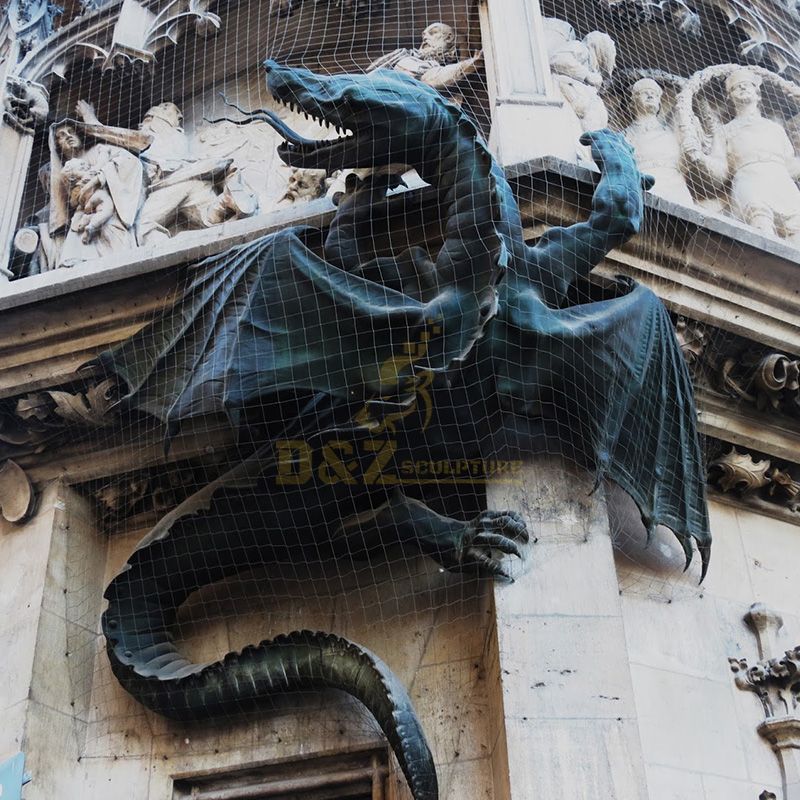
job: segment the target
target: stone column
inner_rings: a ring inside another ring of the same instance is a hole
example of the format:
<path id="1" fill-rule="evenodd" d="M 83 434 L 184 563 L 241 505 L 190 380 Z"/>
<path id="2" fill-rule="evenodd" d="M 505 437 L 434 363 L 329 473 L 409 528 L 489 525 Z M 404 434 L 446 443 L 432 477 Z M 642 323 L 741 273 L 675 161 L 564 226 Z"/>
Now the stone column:
<path id="1" fill-rule="evenodd" d="M 98 529 L 92 504 L 68 487 L 54 482 L 41 495 L 38 513 L 22 526 L 1 521 L 0 534 L 0 645 L 5 665 L 0 674 L 0 762 L 22 750 L 26 757 L 26 769 L 32 779 L 25 789 L 26 800 L 43 800 L 54 796 L 79 797 L 80 791 L 69 783 L 79 768 L 79 757 L 84 744 L 97 640 L 106 544 Z"/>
<path id="2" fill-rule="evenodd" d="M 494 755 L 496 800 L 566 797 L 575 800 L 645 800 L 648 796 L 607 513 L 602 489 L 591 495 L 592 481 L 588 474 L 563 464 L 559 459 L 545 458 L 525 464 L 518 483 L 488 486 L 488 508 L 522 511 L 536 544 L 531 545 L 524 569 L 512 585 L 495 584 L 496 652 L 486 659 L 501 696 L 503 714 Z M 507 758 L 507 781 L 501 775 L 503 758 Z"/>
<path id="3" fill-rule="evenodd" d="M 577 140 L 581 132 L 577 119 L 555 90 L 550 73 L 539 0 L 482 0 L 480 10 L 482 45 L 484 49 L 492 117 L 490 144 L 499 161 L 505 166 L 548 155 L 575 161 L 579 146 Z"/>

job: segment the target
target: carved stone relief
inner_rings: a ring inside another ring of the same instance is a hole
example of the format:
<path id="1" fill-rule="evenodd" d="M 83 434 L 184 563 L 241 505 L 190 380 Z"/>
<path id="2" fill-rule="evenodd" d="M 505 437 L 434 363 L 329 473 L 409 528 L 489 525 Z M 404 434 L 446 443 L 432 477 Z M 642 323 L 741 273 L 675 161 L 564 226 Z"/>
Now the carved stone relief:
<path id="1" fill-rule="evenodd" d="M 800 511 L 800 483 L 793 475 L 800 474 L 800 470 L 796 464 L 774 465 L 773 460 L 731 447 L 731 449 L 711 460 L 708 466 L 709 483 L 721 492 L 734 494 L 743 501 L 762 509 L 771 505 L 783 508 L 793 513 Z"/>
<path id="2" fill-rule="evenodd" d="M 45 87 L 32 81 L 11 76 L 6 79 L 6 87 L 3 99 L 3 120 L 21 133 L 31 134 L 44 123 L 49 110 L 48 93 Z"/>
<path id="3" fill-rule="evenodd" d="M 642 77 L 630 86 L 630 98 L 633 120 L 622 132 L 633 147 L 639 168 L 644 173 L 652 175 L 656 180 L 653 193 L 666 199 L 684 205 L 693 205 L 694 201 L 689 189 L 684 169 L 684 159 L 678 135 L 663 113 L 662 104 L 664 90 L 654 78 Z"/>
<path id="4" fill-rule="evenodd" d="M 592 31 L 579 41 L 574 29 L 566 20 L 549 17 L 544 19 L 545 39 L 551 72 L 560 92 L 575 113 L 585 131 L 601 129 L 608 126 L 608 112 L 599 91 L 611 79 L 616 63 L 616 47 L 612 38 L 604 32 Z"/>
<path id="5" fill-rule="evenodd" d="M 5 401 L 0 413 L 0 458 L 18 457 L 42 451 L 80 432 L 110 427 L 116 420 L 115 410 L 119 395 L 116 380 L 107 379 L 91 383 L 80 389 L 51 389 L 24 395 L 13 400 Z"/>
<path id="6" fill-rule="evenodd" d="M 739 689 L 756 693 L 761 703 L 765 719 L 758 727 L 758 733 L 771 744 L 781 763 L 784 800 L 800 800 L 800 711 L 797 706 L 800 695 L 800 646 L 785 651 L 782 655 L 778 655 L 778 633 L 784 622 L 779 614 L 760 603 L 752 604 L 744 619 L 755 634 L 758 644 L 759 660 L 751 664 L 746 658 L 728 658 L 736 685 Z M 765 789 L 760 796 L 761 800 L 776 796 Z"/>
<path id="7" fill-rule="evenodd" d="M 465 59 L 460 59 L 457 33 L 451 26 L 441 22 L 435 22 L 426 27 L 421 34 L 421 43 L 419 48 L 400 48 L 380 57 L 367 67 L 367 73 L 382 67 L 405 73 L 441 91 L 449 89 L 469 75 L 475 73 L 482 63 L 482 52 Z"/>
<path id="8" fill-rule="evenodd" d="M 723 211 L 768 236 L 781 238 L 796 246 L 800 246 L 800 190 L 794 181 L 800 177 L 800 163 L 784 124 L 779 120 L 764 116 L 761 109 L 762 83 L 783 97 L 786 103 L 800 103 L 800 87 L 762 68 L 733 65 L 717 65 L 695 73 L 677 99 L 676 112 L 684 157 L 698 180 L 706 185 L 708 193 L 720 196 Z M 724 96 L 725 104 L 715 106 L 711 101 L 715 93 Z"/>
<path id="9" fill-rule="evenodd" d="M 718 395 L 748 404 L 761 412 L 772 414 L 776 412 L 794 417 L 800 416 L 800 358 L 757 346 L 745 340 L 730 336 L 721 337 L 721 343 L 712 343 L 712 332 L 704 324 L 679 316 L 675 324 L 676 334 L 696 384 Z"/>

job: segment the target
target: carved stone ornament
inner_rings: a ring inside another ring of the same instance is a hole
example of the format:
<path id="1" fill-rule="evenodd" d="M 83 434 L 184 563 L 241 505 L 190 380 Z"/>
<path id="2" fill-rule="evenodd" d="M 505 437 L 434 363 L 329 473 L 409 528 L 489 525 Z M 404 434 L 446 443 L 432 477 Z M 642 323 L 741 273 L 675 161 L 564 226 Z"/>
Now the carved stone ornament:
<path id="1" fill-rule="evenodd" d="M 744 619 L 755 633 L 758 643 L 760 660 L 752 664 L 745 658 L 728 658 L 737 688 L 755 693 L 761 702 L 765 719 L 758 727 L 759 734 L 770 742 L 780 761 L 784 784 L 784 800 L 800 800 L 800 712 L 797 707 L 800 696 L 800 646 L 787 650 L 780 656 L 773 655 L 778 649 L 778 632 L 784 623 L 781 616 L 764 605 L 759 603 L 752 605 Z M 776 797 L 773 793 L 766 791 L 761 793 L 760 798 Z"/>
<path id="2" fill-rule="evenodd" d="M 206 156 L 193 147 L 194 143 L 183 127 L 183 112 L 172 102 L 163 102 L 148 109 L 137 129 L 124 129 L 101 124 L 89 102 L 79 101 L 75 110 L 82 121 L 66 119 L 51 126 L 49 142 L 51 156 L 49 230 L 53 237 L 61 236 L 57 265 L 69 266 L 167 239 L 176 233 L 211 227 L 232 218 L 252 216 L 258 209 L 258 198 L 245 181 L 233 157 Z"/>
<path id="3" fill-rule="evenodd" d="M 49 109 L 49 96 L 45 87 L 32 81 L 11 76 L 6 79 L 6 87 L 3 99 L 3 120 L 17 131 L 22 133 L 31 134 L 45 122 Z"/>
<path id="4" fill-rule="evenodd" d="M 47 0 L 10 0 L 5 10 L 10 28 L 17 40 L 21 42 L 23 52 L 28 50 L 47 39 L 54 31 L 54 21 L 62 11 L 58 4 Z"/>
<path id="5" fill-rule="evenodd" d="M 150 64 L 154 62 L 159 51 L 168 46 L 176 44 L 191 27 L 197 35 L 205 37 L 217 30 L 221 23 L 220 16 L 208 10 L 213 0 L 169 0 L 161 5 L 143 0 L 123 0 L 109 39 L 104 31 L 83 39 L 70 39 L 50 63 L 50 72 L 64 80 L 70 62 L 82 57 L 93 61 L 104 70 Z"/>
<path id="6" fill-rule="evenodd" d="M 700 364 L 707 345 L 709 337 L 705 325 L 679 315 L 675 325 L 676 336 L 683 354 L 689 366 L 694 367 Z"/>
<path id="7" fill-rule="evenodd" d="M 633 147 L 638 166 L 643 173 L 652 175 L 655 179 L 655 185 L 650 191 L 672 202 L 690 206 L 695 203 L 687 182 L 687 177 L 684 173 L 684 161 L 678 134 L 673 128 L 662 104 L 664 89 L 654 77 L 640 77 L 629 88 L 630 106 L 633 111 L 633 120 L 622 132 Z"/>
<path id="8" fill-rule="evenodd" d="M 32 515 L 35 507 L 35 494 L 32 486 L 24 470 L 13 461 L 7 459 L 0 467 L 0 513 L 7 521 L 16 523 L 23 522 Z"/>
<path id="9" fill-rule="evenodd" d="M 712 461 L 709 467 L 709 478 L 724 492 L 735 491 L 742 495 L 747 495 L 767 485 L 771 481 L 767 474 L 772 463 L 768 460 L 755 461 L 750 453 L 740 453 L 734 446 L 730 452 Z"/>
<path id="10" fill-rule="evenodd" d="M 800 189 L 795 182 L 800 176 L 800 163 L 785 127 L 775 120 L 763 116 L 759 107 L 762 83 L 767 84 L 791 103 L 800 104 L 800 87 L 763 68 L 724 64 L 707 68 L 693 75 L 677 99 L 675 112 L 685 161 L 701 180 L 724 200 L 724 209 L 734 217 L 767 236 L 781 238 L 800 248 Z M 713 83 L 723 87 L 732 117 L 727 123 L 701 112 L 699 96 Z"/>
<path id="11" fill-rule="evenodd" d="M 596 5 L 601 18 L 607 26 L 622 30 L 638 28 L 646 24 L 661 24 L 670 25 L 687 37 L 698 38 L 702 35 L 702 26 L 699 15 L 682 0 L 663 0 L 656 2 L 649 0 L 597 0 Z"/>
<path id="12" fill-rule="evenodd" d="M 436 89 L 443 90 L 453 86 L 469 75 L 475 73 L 482 62 L 482 54 L 478 53 L 466 59 L 460 59 L 458 52 L 458 38 L 456 32 L 451 26 L 441 22 L 436 22 L 427 26 L 422 32 L 420 47 L 411 49 L 401 48 L 384 55 L 369 65 L 366 71 L 370 72 L 380 68 L 387 68 L 407 74 Z"/>
<path id="13" fill-rule="evenodd" d="M 709 461 L 707 469 L 709 485 L 724 494 L 732 494 L 745 503 L 762 512 L 784 509 L 793 514 L 800 512 L 800 483 L 795 476 L 800 474 L 800 466 L 793 464 L 775 465 L 771 459 L 754 457 L 751 453 L 739 451 L 733 446 L 730 451 Z"/>
<path id="14" fill-rule="evenodd" d="M 609 35 L 600 31 L 592 31 L 579 41 L 571 24 L 564 20 L 550 17 L 544 19 L 545 39 L 551 72 L 559 90 L 580 121 L 583 130 L 588 131 L 608 127 L 608 112 L 599 91 L 611 78 L 616 64 L 616 45 Z"/>
<path id="15" fill-rule="evenodd" d="M 66 436 L 84 431 L 109 427 L 115 422 L 115 409 L 118 398 L 118 388 L 115 380 L 107 379 L 91 385 L 81 391 L 47 390 L 28 394 L 6 403 L 0 414 L 0 457 L 13 457 L 40 452 L 57 443 L 63 441 Z"/>
<path id="16" fill-rule="evenodd" d="M 62 427 L 71 424 L 97 428 L 106 427 L 114 422 L 116 418 L 113 411 L 119 399 L 117 379 L 106 379 L 98 383 L 91 385 L 83 392 L 70 392 L 58 390 L 50 390 L 26 395 L 16 401 L 16 414 L 21 420 L 34 425 Z"/>

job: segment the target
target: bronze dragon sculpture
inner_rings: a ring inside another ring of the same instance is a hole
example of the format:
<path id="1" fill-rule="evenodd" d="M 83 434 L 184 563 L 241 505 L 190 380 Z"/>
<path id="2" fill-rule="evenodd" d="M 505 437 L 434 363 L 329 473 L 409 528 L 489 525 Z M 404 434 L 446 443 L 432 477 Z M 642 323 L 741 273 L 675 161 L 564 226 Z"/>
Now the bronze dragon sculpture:
<path id="1" fill-rule="evenodd" d="M 505 576 L 504 556 L 519 556 L 529 533 L 514 511 L 486 511 L 467 521 L 441 515 L 416 498 L 401 472 L 415 453 L 468 460 L 492 451 L 531 452 L 537 437 L 569 438 L 570 452 L 630 492 L 649 531 L 659 524 L 671 526 L 690 560 L 695 539 L 706 567 L 710 541 L 690 382 L 664 306 L 650 291 L 622 279 L 600 296 L 585 281 L 593 265 L 638 231 L 643 210 L 641 177 L 623 138 L 607 130 L 584 135 L 601 172 L 587 222 L 550 230 L 532 247 L 525 243 L 515 196 L 472 120 L 433 90 L 395 72 L 330 76 L 265 62 L 272 97 L 350 133 L 336 140 L 305 140 L 269 112 L 253 112 L 283 134 L 280 154 L 289 165 L 329 169 L 371 167 L 375 172 L 342 200 L 328 230 L 291 227 L 189 267 L 187 288 L 173 309 L 98 361 L 127 384 L 126 406 L 156 415 L 173 427 L 192 416 L 223 410 L 251 445 L 240 464 L 182 503 L 155 526 L 107 589 L 103 627 L 113 671 L 125 689 L 145 706 L 175 719 L 194 720 L 268 704 L 276 694 L 297 689 L 341 688 L 366 704 L 389 740 L 416 800 L 438 798 L 437 779 L 430 751 L 405 690 L 378 656 L 333 634 L 298 631 L 263 642 L 210 664 L 193 664 L 178 651 L 170 635 L 180 605 L 198 588 L 258 565 L 342 556 L 381 559 L 390 544 L 431 557 L 447 570 Z M 395 164 L 413 168 L 436 191 L 442 213 L 442 244 L 432 254 L 420 245 L 386 253 L 375 234 L 376 219 L 391 218 L 408 198 L 386 196 Z M 308 462 L 333 440 L 351 459 L 331 480 L 320 480 Z M 258 441 L 246 432 L 267 429 Z M 302 441 L 303 453 L 285 443 Z"/>

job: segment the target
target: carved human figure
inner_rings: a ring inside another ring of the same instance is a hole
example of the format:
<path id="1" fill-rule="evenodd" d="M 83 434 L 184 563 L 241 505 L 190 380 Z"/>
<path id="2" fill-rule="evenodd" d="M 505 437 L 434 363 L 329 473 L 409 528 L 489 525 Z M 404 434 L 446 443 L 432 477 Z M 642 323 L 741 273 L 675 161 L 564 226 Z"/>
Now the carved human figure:
<path id="1" fill-rule="evenodd" d="M 710 155 L 704 154 L 698 142 L 690 140 L 685 149 L 686 159 L 706 170 L 718 181 L 730 181 L 729 205 L 732 215 L 767 235 L 782 237 L 800 247 L 800 190 L 795 182 L 800 176 L 800 162 L 784 127 L 775 121 L 764 118 L 759 107 L 761 78 L 750 69 L 740 68 L 730 73 L 725 80 L 726 95 L 734 111 L 734 118 L 722 127 Z"/>
<path id="2" fill-rule="evenodd" d="M 95 180 L 96 172 L 86 160 L 79 158 L 72 158 L 63 165 L 62 176 L 66 184 L 69 203 L 73 213 L 70 225 L 71 229 L 80 234 L 81 241 L 87 245 L 101 229 L 114 216 L 114 203 L 105 186 L 98 187 Z"/>
<path id="3" fill-rule="evenodd" d="M 111 144 L 92 141 L 82 125 L 69 119 L 50 128 L 50 210 L 48 216 L 49 236 L 54 241 L 65 237 L 58 260 L 58 266 L 69 266 L 88 259 L 104 257 L 136 246 L 136 220 L 144 199 L 143 170 L 139 159 L 124 149 Z"/>
<path id="4" fill-rule="evenodd" d="M 198 158 L 192 154 L 189 139 L 182 126 L 183 117 L 179 108 L 171 102 L 159 103 L 147 111 L 137 130 L 126 129 L 103 125 L 97 118 L 91 105 L 81 100 L 76 109 L 86 124 L 86 130 L 98 139 L 113 143 L 138 156 L 145 167 L 147 195 L 139 215 L 138 242 L 142 244 L 169 237 L 175 229 L 199 229 L 213 226 L 230 218 L 252 216 L 258 209 L 257 198 L 244 181 L 232 158 Z"/>
<path id="5" fill-rule="evenodd" d="M 326 172 L 321 170 L 294 168 L 289 177 L 286 191 L 281 200 L 292 203 L 312 200 L 322 197 L 326 191 Z"/>
<path id="6" fill-rule="evenodd" d="M 400 48 L 377 59 L 367 69 L 367 73 L 382 67 L 403 72 L 434 88 L 441 90 L 452 86 L 467 76 L 476 72 L 482 60 L 482 52 L 466 59 L 459 61 L 456 32 L 451 26 L 441 22 L 436 22 L 427 26 L 422 33 L 422 43 L 418 49 Z"/>
<path id="7" fill-rule="evenodd" d="M 635 119 L 624 131 L 624 136 L 633 147 L 639 170 L 656 178 L 653 193 L 668 200 L 685 205 L 693 205 L 693 198 L 689 190 L 683 170 L 683 158 L 679 140 L 674 130 L 660 116 L 663 91 L 660 85 L 652 78 L 644 78 L 635 82 L 631 88 L 631 100 Z"/>
<path id="8" fill-rule="evenodd" d="M 605 32 L 593 31 L 579 41 L 572 25 L 561 19 L 549 17 L 544 19 L 545 38 L 550 68 L 555 81 L 562 94 L 580 120 L 583 130 L 587 131 L 605 128 L 608 124 L 608 111 L 597 90 L 612 76 L 616 61 L 616 46 L 613 39 Z"/>

